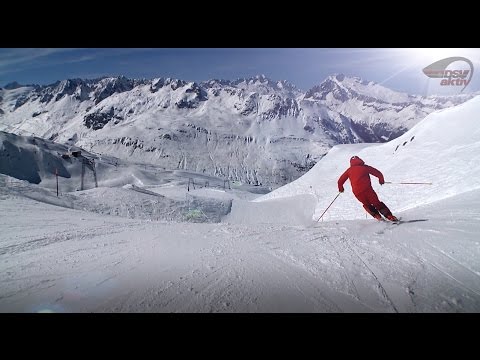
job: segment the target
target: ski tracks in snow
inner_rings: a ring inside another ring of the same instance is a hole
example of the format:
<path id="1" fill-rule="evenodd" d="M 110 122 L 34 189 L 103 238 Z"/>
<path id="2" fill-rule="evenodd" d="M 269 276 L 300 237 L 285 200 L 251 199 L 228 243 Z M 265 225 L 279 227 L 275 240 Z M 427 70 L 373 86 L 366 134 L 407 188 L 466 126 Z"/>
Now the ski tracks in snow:
<path id="1" fill-rule="evenodd" d="M 271 226 L 270 237 L 260 240 L 266 251 L 261 253 L 265 259 L 260 261 L 270 267 L 272 271 L 282 274 L 284 284 L 289 284 L 290 290 L 297 293 L 298 297 L 303 296 L 304 300 L 297 299 L 297 303 L 290 301 L 291 304 L 296 304 L 306 311 L 337 312 L 357 312 L 398 311 L 375 273 L 350 245 L 345 234 L 345 229 L 327 229 L 328 236 L 316 229 Z M 260 263 L 255 266 L 260 267 Z"/>
<path id="2" fill-rule="evenodd" d="M 338 262 L 344 275 L 344 281 L 347 285 L 347 289 L 349 294 L 371 311 L 376 312 L 399 312 L 393 300 L 383 285 L 384 279 L 383 271 L 375 263 L 375 256 L 373 256 L 373 252 L 361 245 L 361 242 L 358 238 L 358 231 L 354 236 L 348 226 L 333 227 L 325 228 L 330 236 L 326 237 L 326 241 L 334 251 Z M 345 309 L 345 311 L 356 311 L 353 309 Z"/>
<path id="3" fill-rule="evenodd" d="M 429 312 L 480 311 L 479 243 L 476 239 L 477 227 L 433 220 L 396 226 L 360 221 L 327 221 L 312 227 L 271 224 L 197 224 L 161 223 L 101 216 L 70 210 L 66 212 L 52 206 L 39 208 L 32 202 L 21 203 L 3 217 L 3 238 L 0 244 L 0 311 L 36 311 L 46 304 L 56 311 L 79 312 L 87 311 L 102 312 L 118 311 L 137 312 Z M 54 228 L 47 220 L 57 218 Z M 451 239 L 462 230 L 462 237 Z M 27 216 L 35 214 L 33 221 Z"/>
<path id="4" fill-rule="evenodd" d="M 446 227 L 443 219 L 426 223 L 406 224 L 399 227 L 387 227 L 384 232 L 384 245 L 388 246 L 390 254 L 398 254 L 400 262 L 398 266 L 395 266 L 396 271 L 405 273 L 400 276 L 396 275 L 398 280 L 411 278 L 406 284 L 406 289 L 409 295 L 412 306 L 406 306 L 404 311 L 413 312 L 435 311 L 444 312 L 460 311 L 462 312 L 479 311 L 480 287 L 480 272 L 475 270 L 478 265 L 479 247 L 475 240 L 477 236 L 474 231 L 466 232 L 457 226 Z M 456 237 L 452 238 L 450 234 L 462 231 L 462 238 Z M 463 250 L 458 251 L 459 245 Z"/>

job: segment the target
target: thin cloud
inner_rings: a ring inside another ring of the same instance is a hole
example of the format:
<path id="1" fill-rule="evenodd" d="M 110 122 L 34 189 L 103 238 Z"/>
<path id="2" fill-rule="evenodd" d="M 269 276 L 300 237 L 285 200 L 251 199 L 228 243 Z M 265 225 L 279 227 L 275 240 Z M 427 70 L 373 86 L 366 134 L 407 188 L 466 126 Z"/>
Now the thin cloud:
<path id="1" fill-rule="evenodd" d="M 96 73 L 72 73 L 70 76 L 70 78 L 89 79 L 94 79 L 103 77 L 108 76 L 114 76 L 107 73 L 102 73 L 98 72 Z"/>
<path id="2" fill-rule="evenodd" d="M 90 61 L 111 56 L 127 55 L 139 51 L 147 51 L 150 49 L 97 49 L 91 50 L 83 48 L 52 48 L 34 49 L 17 48 L 13 49 L 0 49 L 0 75 L 4 74 L 13 73 L 30 69 L 61 64 L 69 64 Z M 83 51 L 89 51 L 89 54 L 77 54 Z M 56 55 L 62 55 L 61 59 Z"/>
<path id="3" fill-rule="evenodd" d="M 126 56 L 138 54 L 146 54 L 156 51 L 156 49 L 144 48 L 96 48 L 92 49 L 84 48 L 41 48 L 37 49 L 29 48 L 13 48 L 9 49 L 0 49 L 0 82 L 5 82 L 4 78 L 12 78 L 29 71 L 37 71 L 41 68 L 52 68 L 61 65 L 61 69 L 66 70 L 66 66 L 74 66 L 87 62 L 102 61 L 108 61 L 112 59 L 120 59 Z M 59 77 L 65 76 L 65 73 Z M 30 81 L 38 81 L 33 79 Z"/>
<path id="4" fill-rule="evenodd" d="M 70 59 L 63 62 L 66 63 L 75 63 L 89 61 L 96 59 L 98 57 L 95 55 L 85 55 L 78 58 Z"/>
<path id="5" fill-rule="evenodd" d="M 54 54 L 75 50 L 79 49 L 69 49 L 63 48 L 57 49 L 53 48 L 37 49 L 28 49 L 21 48 L 17 49 L 0 49 L 0 69 L 12 65 L 18 65 L 18 64 L 31 62 L 37 59 Z"/>

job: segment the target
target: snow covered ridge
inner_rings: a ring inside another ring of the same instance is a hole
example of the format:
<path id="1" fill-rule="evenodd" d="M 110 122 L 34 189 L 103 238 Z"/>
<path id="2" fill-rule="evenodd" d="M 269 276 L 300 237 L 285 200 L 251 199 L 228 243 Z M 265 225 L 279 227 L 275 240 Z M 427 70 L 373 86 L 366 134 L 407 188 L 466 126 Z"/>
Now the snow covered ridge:
<path id="1" fill-rule="evenodd" d="M 269 191 L 258 186 L 248 186 L 228 182 L 223 179 L 186 171 L 170 170 L 155 166 L 124 161 L 118 158 L 95 154 L 74 146 L 68 146 L 32 136 L 22 136 L 0 131 L 0 195 L 13 194 L 18 197 L 26 197 L 40 202 L 72 209 L 77 209 L 101 214 L 158 221 L 193 222 L 220 222 L 222 218 L 230 212 L 233 199 L 257 197 Z"/>
<path id="2" fill-rule="evenodd" d="M 81 147 L 89 151 L 156 165 L 171 169 L 189 170 L 248 183 L 277 187 L 296 179 L 313 167 L 333 145 L 368 142 L 384 142 L 397 138 L 433 111 L 457 105 L 473 97 L 469 94 L 447 97 L 421 97 L 399 93 L 374 83 L 339 75 L 330 76 L 321 84 L 305 92 L 286 81 L 272 81 L 262 74 L 248 79 L 226 80 L 211 80 L 199 83 L 169 78 L 143 79 L 129 79 L 122 77 L 85 80 L 79 79 L 62 80 L 48 86 L 10 84 L 0 90 L 0 130 L 12 133 L 37 136 Z"/>
<path id="3" fill-rule="evenodd" d="M 478 118 L 480 111 L 480 95 L 460 105 L 432 113 L 400 137 L 389 142 L 381 144 L 360 144 L 338 145 L 332 148 L 327 155 L 302 177 L 254 201 L 262 201 L 308 194 L 318 199 L 313 219 L 317 219 L 338 193 L 337 181 L 340 176 L 349 166 L 349 157 L 356 155 L 383 173 L 385 181 L 394 183 L 380 186 L 377 179 L 372 176 L 372 184 L 381 201 L 385 202 L 394 214 L 413 208 L 474 190 L 480 189 L 480 165 L 480 128 Z M 350 182 L 346 181 L 345 191 L 335 202 L 325 215 L 325 220 L 342 219 L 365 219 L 365 212 L 351 192 Z M 400 182 L 431 182 L 433 185 L 401 185 Z"/>
<path id="4" fill-rule="evenodd" d="M 0 172 L 21 169 L 26 176 L 33 176 L 26 168 L 33 167 L 41 180 L 39 185 L 0 174 L 0 312 L 230 312 L 424 313 L 480 312 L 480 220 L 480 128 L 478 124 L 480 96 L 457 106 L 432 113 L 400 137 L 384 144 L 345 144 L 336 146 L 304 176 L 266 196 L 270 201 L 248 202 L 260 193 L 240 191 L 222 191 L 223 179 L 181 170 L 165 170 L 158 166 L 139 164 L 30 136 L 21 136 L 0 132 Z M 313 222 L 337 194 L 336 181 L 354 153 L 384 173 L 386 181 L 431 181 L 432 186 L 373 185 L 382 200 L 398 215 L 412 222 L 399 225 L 366 219 L 360 205 L 351 194 L 349 183 L 320 223 Z M 99 186 L 95 187 L 91 168 L 85 169 L 85 190 L 67 192 L 64 188 L 80 186 L 81 158 L 95 161 Z M 61 162 L 67 172 L 60 176 L 62 196 L 56 197 L 52 168 Z M 202 186 L 188 191 L 180 180 L 191 179 Z M 210 135 L 198 125 L 197 134 Z"/>

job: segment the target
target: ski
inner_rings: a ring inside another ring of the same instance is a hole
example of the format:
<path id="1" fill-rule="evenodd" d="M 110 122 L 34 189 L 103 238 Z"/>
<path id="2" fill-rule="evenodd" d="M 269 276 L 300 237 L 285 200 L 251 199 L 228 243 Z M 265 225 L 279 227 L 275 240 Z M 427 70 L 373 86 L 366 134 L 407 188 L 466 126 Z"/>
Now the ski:
<path id="1" fill-rule="evenodd" d="M 428 221 L 428 219 L 418 219 L 404 220 L 404 219 L 400 217 L 396 218 L 399 220 L 395 221 L 392 221 L 384 219 L 383 221 L 386 223 L 390 223 L 396 225 L 407 223 L 421 222 Z"/>

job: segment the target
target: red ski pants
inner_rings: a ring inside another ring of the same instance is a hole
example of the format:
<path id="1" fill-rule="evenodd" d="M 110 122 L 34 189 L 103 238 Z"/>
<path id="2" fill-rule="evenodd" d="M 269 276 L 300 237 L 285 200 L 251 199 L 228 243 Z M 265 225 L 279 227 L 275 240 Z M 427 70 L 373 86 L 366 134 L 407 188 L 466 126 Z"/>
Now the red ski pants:
<path id="1" fill-rule="evenodd" d="M 364 209 L 368 212 L 373 216 L 379 212 L 386 217 L 392 215 L 391 211 L 388 208 L 383 202 L 379 201 L 378 197 L 372 187 L 358 194 L 354 193 L 355 197 L 363 204 Z"/>
<path id="2" fill-rule="evenodd" d="M 385 205 L 381 202 L 380 202 L 376 193 L 373 189 L 374 188 L 370 188 L 358 194 L 354 193 L 355 197 L 366 207 L 368 207 L 372 205 L 378 210 L 384 207 Z"/>

